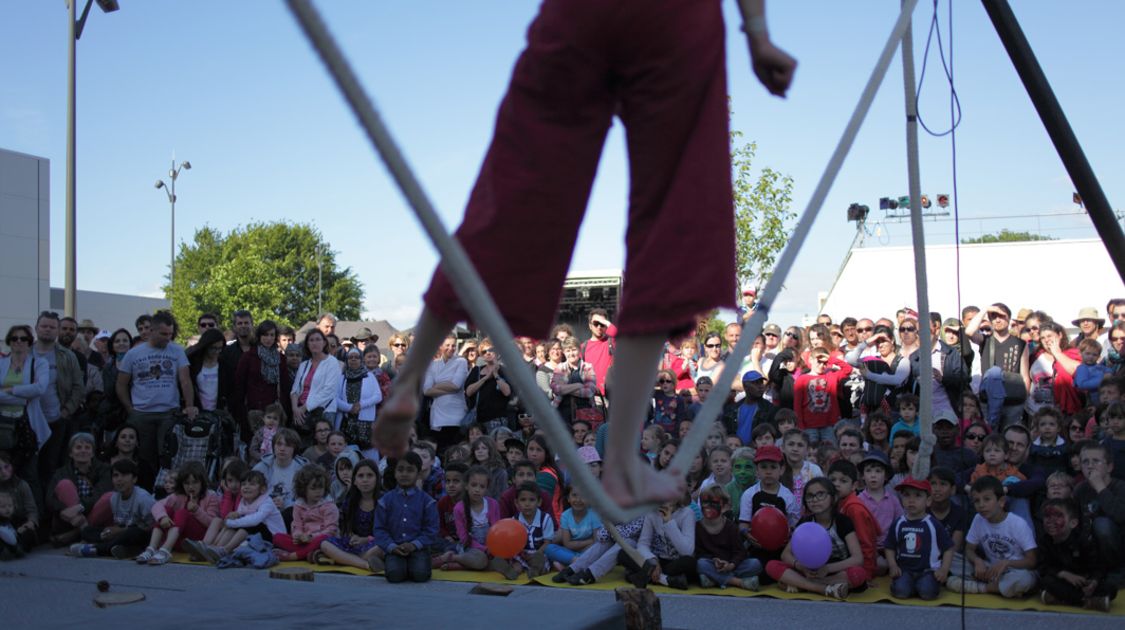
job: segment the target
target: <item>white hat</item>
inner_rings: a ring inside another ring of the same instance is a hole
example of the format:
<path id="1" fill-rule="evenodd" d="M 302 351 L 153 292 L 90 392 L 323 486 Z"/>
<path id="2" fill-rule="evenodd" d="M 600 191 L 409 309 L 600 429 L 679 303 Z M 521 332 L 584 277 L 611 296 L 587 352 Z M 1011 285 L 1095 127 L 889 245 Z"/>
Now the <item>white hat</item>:
<path id="1" fill-rule="evenodd" d="M 95 335 L 94 339 L 95 341 L 105 339 L 109 339 L 111 336 L 110 332 L 104 329 L 102 329 Z"/>

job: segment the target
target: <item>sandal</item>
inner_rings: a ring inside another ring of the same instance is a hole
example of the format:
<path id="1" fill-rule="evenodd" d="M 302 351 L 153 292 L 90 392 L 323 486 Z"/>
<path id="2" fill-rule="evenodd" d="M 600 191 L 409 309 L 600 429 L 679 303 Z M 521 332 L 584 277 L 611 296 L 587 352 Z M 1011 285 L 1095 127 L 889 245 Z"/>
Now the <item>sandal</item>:
<path id="1" fill-rule="evenodd" d="M 838 600 L 846 600 L 849 594 L 849 587 L 847 583 L 843 582 L 830 585 L 825 588 L 824 596 Z"/>
<path id="2" fill-rule="evenodd" d="M 139 564 L 146 564 L 150 562 L 156 554 L 158 552 L 152 547 L 150 546 L 145 548 L 143 552 L 134 558 L 135 562 Z"/>
<path id="3" fill-rule="evenodd" d="M 793 594 L 797 594 L 801 592 L 801 590 L 795 586 L 790 585 L 782 583 L 779 583 L 781 590 L 786 593 Z"/>
<path id="4" fill-rule="evenodd" d="M 161 548 L 154 553 L 152 557 L 148 562 L 149 565 L 154 566 L 164 565 L 172 559 L 172 554 L 166 548 Z"/>

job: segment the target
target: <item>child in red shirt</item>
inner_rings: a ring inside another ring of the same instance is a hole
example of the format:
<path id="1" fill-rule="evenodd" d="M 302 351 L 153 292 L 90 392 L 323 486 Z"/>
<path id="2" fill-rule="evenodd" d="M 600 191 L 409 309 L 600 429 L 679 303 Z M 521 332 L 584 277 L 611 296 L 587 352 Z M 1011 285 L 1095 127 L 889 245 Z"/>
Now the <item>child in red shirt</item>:
<path id="1" fill-rule="evenodd" d="M 877 538 L 879 527 L 870 511 L 856 495 L 855 488 L 859 476 L 857 467 L 848 460 L 837 460 L 828 468 L 828 478 L 836 489 L 839 498 L 837 505 L 838 511 L 852 520 L 860 545 L 863 558 L 862 566 L 867 575 L 869 585 L 875 578 L 877 573 Z"/>
<path id="2" fill-rule="evenodd" d="M 816 348 L 810 351 L 810 371 L 797 377 L 794 386 L 794 409 L 798 418 L 798 428 L 805 432 L 812 447 L 823 441 L 834 441 L 833 427 L 840 418 L 840 409 L 838 401 L 838 393 L 839 383 L 847 378 L 853 368 L 845 362 L 838 359 L 830 358 L 828 351 L 823 348 Z"/>

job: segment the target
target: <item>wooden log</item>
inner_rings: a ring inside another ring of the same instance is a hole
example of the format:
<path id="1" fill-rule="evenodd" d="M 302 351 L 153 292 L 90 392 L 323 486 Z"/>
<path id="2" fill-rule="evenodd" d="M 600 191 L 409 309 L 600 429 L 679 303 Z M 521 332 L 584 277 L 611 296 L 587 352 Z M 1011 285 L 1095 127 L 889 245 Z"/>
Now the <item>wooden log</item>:
<path id="1" fill-rule="evenodd" d="M 277 567 L 269 569 L 269 578 L 296 581 L 314 582 L 314 573 L 311 568 L 303 567 Z"/>
<path id="2" fill-rule="evenodd" d="M 659 599 L 652 590 L 624 587 L 620 587 L 615 590 L 616 600 L 623 604 L 625 616 L 625 625 L 628 630 L 650 630 L 662 628 L 662 620 Z"/>
<path id="3" fill-rule="evenodd" d="M 473 594 L 499 596 L 506 596 L 515 590 L 513 586 L 506 584 L 483 583 L 479 583 L 471 589 L 470 593 Z"/>
<path id="4" fill-rule="evenodd" d="M 101 592 L 94 596 L 94 604 L 100 608 L 105 608 L 109 606 L 129 604 L 145 600 L 145 594 L 138 592 Z"/>

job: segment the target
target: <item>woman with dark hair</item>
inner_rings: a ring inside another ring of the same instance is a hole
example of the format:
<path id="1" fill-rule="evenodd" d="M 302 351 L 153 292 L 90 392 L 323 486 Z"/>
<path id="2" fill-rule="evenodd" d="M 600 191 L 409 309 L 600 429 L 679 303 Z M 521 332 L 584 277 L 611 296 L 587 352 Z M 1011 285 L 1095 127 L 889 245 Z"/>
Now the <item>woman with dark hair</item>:
<path id="1" fill-rule="evenodd" d="M 879 410 L 893 418 L 893 407 L 898 393 L 905 388 L 910 372 L 910 361 L 900 354 L 896 347 L 892 329 L 884 325 L 877 325 L 868 340 L 862 341 L 846 355 L 847 362 L 853 366 L 858 368 L 864 378 L 864 387 L 860 402 L 861 414 L 865 416 L 871 411 Z M 876 354 L 865 356 L 865 350 L 873 345 Z M 908 327 L 907 319 L 900 330 Z"/>
<path id="2" fill-rule="evenodd" d="M 710 378 L 713 383 L 717 381 L 722 372 L 724 364 L 720 357 L 722 352 L 722 336 L 717 332 L 707 332 L 704 338 L 702 352 L 702 356 L 697 365 L 696 376 L 696 380 L 705 376 Z"/>
<path id="3" fill-rule="evenodd" d="M 336 401 L 342 375 L 339 362 L 328 354 L 328 341 L 324 333 L 317 329 L 312 329 L 307 333 L 302 346 L 304 359 L 298 368 L 290 394 L 293 411 L 294 427 L 307 436 L 316 417 L 331 417 L 337 410 Z"/>
<path id="4" fill-rule="evenodd" d="M 262 410 L 280 399 L 282 380 L 282 358 L 277 341 L 278 337 L 278 326 L 271 320 L 264 320 L 257 326 L 254 337 L 251 341 L 251 350 L 242 354 L 235 375 L 235 384 L 233 394 L 243 412 Z"/>
<path id="5" fill-rule="evenodd" d="M 154 488 L 156 473 L 148 463 L 139 458 L 138 452 L 139 440 L 139 433 L 136 427 L 130 424 L 125 424 L 117 430 L 112 442 L 108 444 L 102 458 L 105 463 L 111 467 L 116 462 L 123 459 L 127 459 L 134 462 L 138 466 L 137 486 L 152 492 Z M 155 489 L 159 492 L 163 489 Z"/>
<path id="6" fill-rule="evenodd" d="M 15 325 L 10 328 L 5 338 L 10 354 L 0 357 L 0 451 L 8 451 L 12 457 L 12 464 L 20 477 L 29 482 L 38 492 L 38 451 L 52 433 L 40 406 L 40 397 L 45 394 L 50 382 L 50 369 L 47 360 L 35 357 L 31 350 L 35 338 L 29 325 Z"/>
<path id="7" fill-rule="evenodd" d="M 1029 372 L 1031 383 L 1029 394 L 1025 402 L 1025 409 L 1030 416 L 1044 406 L 1055 405 L 1066 415 L 1078 413 L 1082 406 L 1081 398 L 1073 380 L 1074 372 L 1081 363 L 1080 354 L 1076 348 L 1071 347 L 1066 331 L 1057 321 L 1040 322 L 1039 335 L 1039 346 L 1033 354 L 1029 355 Z"/>
<path id="8" fill-rule="evenodd" d="M 1125 374 L 1125 321 L 1116 321 L 1109 330 L 1108 340 L 1109 342 L 1105 362 L 1109 368 L 1111 374 L 1116 375 Z"/>
<path id="9" fill-rule="evenodd" d="M 99 402 L 96 414 L 97 418 L 95 436 L 99 442 L 104 439 L 104 433 L 116 430 L 127 418 L 127 412 L 115 392 L 118 371 L 116 367 L 133 345 L 133 336 L 126 328 L 118 328 L 110 337 L 107 343 L 108 355 L 105 366 L 101 372 L 103 388 L 107 395 Z"/>
<path id="10" fill-rule="evenodd" d="M 224 334 L 215 328 L 210 328 L 203 333 L 198 343 L 185 350 L 189 361 L 189 372 L 192 382 L 195 386 L 196 406 L 207 411 L 213 411 L 229 403 L 229 401 L 219 401 L 219 364 L 220 356 L 226 344 Z"/>
<path id="11" fill-rule="evenodd" d="M 782 408 L 794 410 L 794 393 L 795 375 L 799 367 L 800 360 L 795 349 L 787 348 L 777 354 L 771 364 L 768 376 L 768 383 L 773 392 L 772 397 L 773 402 Z"/>

